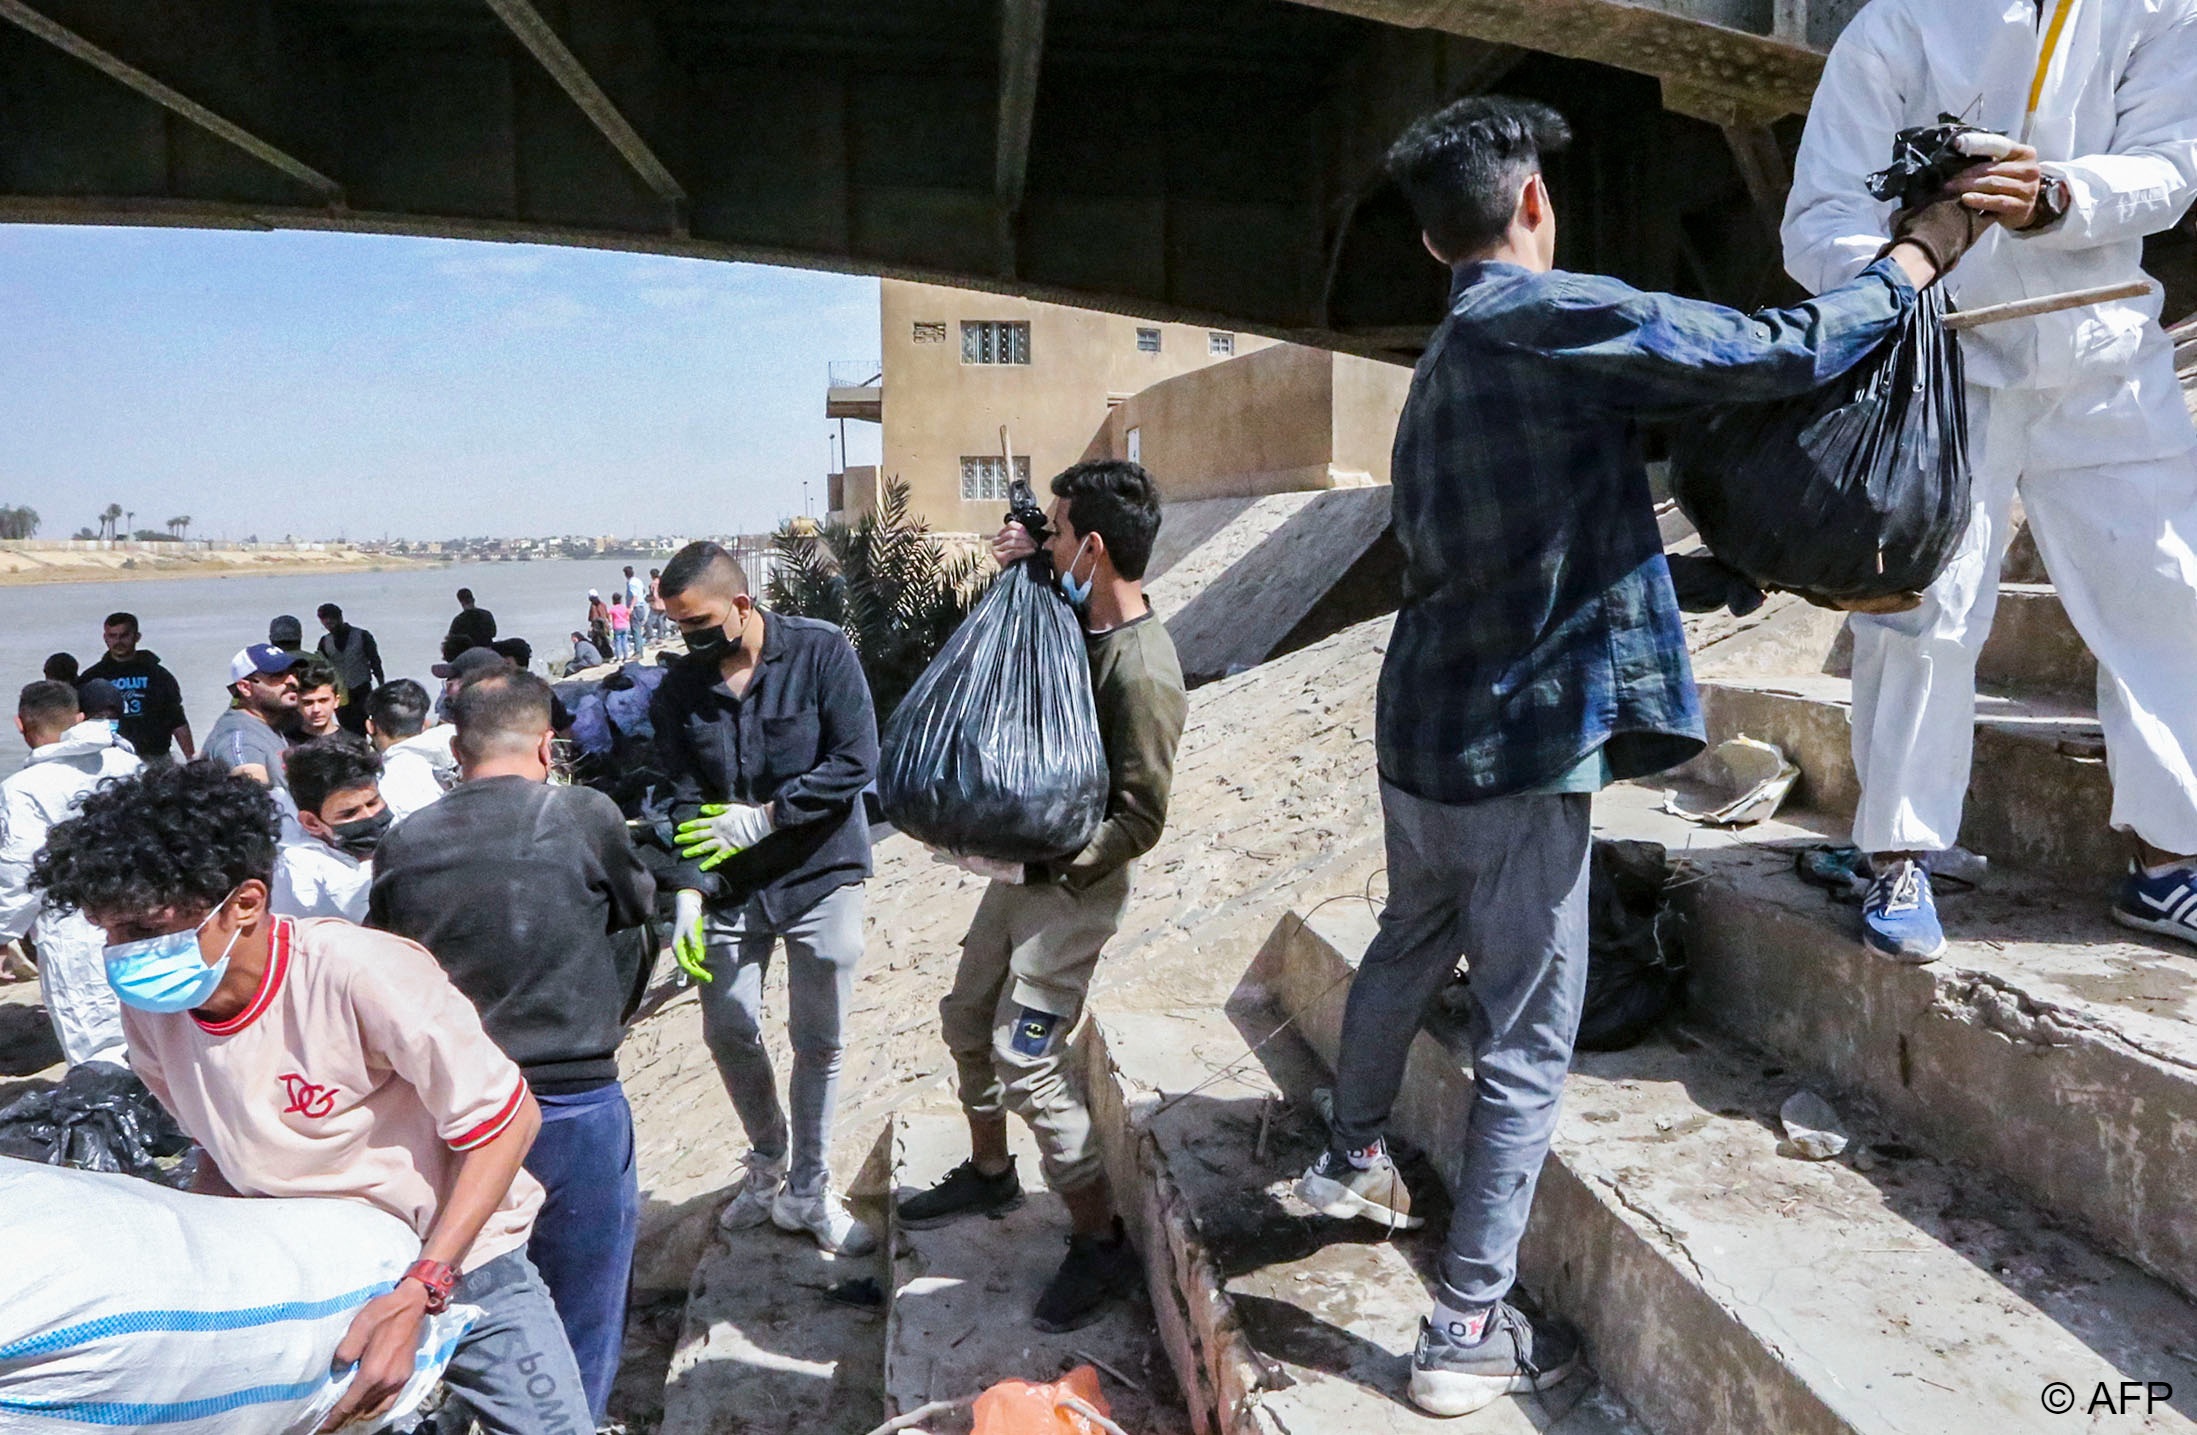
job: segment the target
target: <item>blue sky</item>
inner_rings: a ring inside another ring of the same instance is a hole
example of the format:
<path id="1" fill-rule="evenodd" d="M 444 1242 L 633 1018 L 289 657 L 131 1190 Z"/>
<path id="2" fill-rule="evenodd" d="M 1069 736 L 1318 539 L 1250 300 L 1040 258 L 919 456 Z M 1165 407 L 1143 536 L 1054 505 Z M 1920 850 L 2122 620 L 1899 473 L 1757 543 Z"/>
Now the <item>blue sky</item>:
<path id="1" fill-rule="evenodd" d="M 190 513 L 193 536 L 279 538 L 757 531 L 800 509 L 805 478 L 820 511 L 830 455 L 822 412 L 827 362 L 879 354 L 876 280 L 755 266 L 559 248 L 347 235 L 0 226 L 0 504 L 28 504 L 42 515 L 41 537 L 68 537 L 112 500 L 136 512 L 139 528 Z M 876 461 L 877 426 L 848 424 L 854 462 Z"/>

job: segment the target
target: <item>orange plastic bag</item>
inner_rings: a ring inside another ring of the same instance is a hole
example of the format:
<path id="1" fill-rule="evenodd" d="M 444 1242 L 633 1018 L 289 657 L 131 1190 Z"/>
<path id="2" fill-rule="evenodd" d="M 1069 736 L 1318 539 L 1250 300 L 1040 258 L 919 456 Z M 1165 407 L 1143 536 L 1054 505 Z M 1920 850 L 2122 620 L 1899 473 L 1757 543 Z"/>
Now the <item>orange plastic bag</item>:
<path id="1" fill-rule="evenodd" d="M 1100 1428 L 1078 1413 L 1059 1407 L 1063 1395 L 1076 1397 L 1110 1419 L 1111 1412 L 1101 1392 L 1097 1372 L 1088 1365 L 1075 1367 L 1055 1383 L 1033 1383 L 1016 1380 L 1005 1381 L 985 1391 L 975 1403 L 973 1435 L 1102 1435 Z"/>

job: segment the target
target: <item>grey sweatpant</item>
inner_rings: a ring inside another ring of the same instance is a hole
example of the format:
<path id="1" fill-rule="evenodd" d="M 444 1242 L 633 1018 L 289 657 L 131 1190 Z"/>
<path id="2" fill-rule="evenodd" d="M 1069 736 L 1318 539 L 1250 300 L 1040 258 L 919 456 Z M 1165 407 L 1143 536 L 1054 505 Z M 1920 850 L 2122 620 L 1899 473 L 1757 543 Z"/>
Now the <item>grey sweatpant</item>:
<path id="1" fill-rule="evenodd" d="M 788 1119 L 762 1035 L 762 989 L 774 948 L 782 939 L 787 954 L 789 1038 L 794 1053 L 791 1077 L 790 1188 L 796 1197 L 814 1196 L 827 1185 L 829 1140 L 842 1062 L 842 1033 L 863 944 L 863 886 L 841 886 L 789 920 L 772 925 L 758 901 L 706 914 L 707 963 L 714 980 L 699 985 L 705 1038 L 756 1155 L 766 1161 L 785 1162 L 789 1152 Z"/>
<path id="2" fill-rule="evenodd" d="M 1584 794 L 1523 795 L 1467 805 L 1430 803 L 1382 783 L 1390 896 L 1349 997 L 1340 1038 L 1333 1137 L 1339 1149 L 1363 1150 L 1383 1134 L 1427 1006 L 1462 958 L 1468 967 L 1474 1090 L 1441 1278 L 1445 1302 L 1462 1308 L 1500 1300 L 1515 1282 L 1517 1251 L 1553 1131 L 1580 1017 L 1587 969 L 1591 798 Z"/>
<path id="3" fill-rule="evenodd" d="M 444 1380 L 460 1397 L 443 1414 L 454 1418 L 460 1401 L 487 1435 L 592 1435 L 594 1423 L 578 1367 L 551 1296 L 523 1249 L 508 1252 L 461 1276 L 452 1302 L 481 1306 L 483 1315 L 459 1344 L 445 1372 Z M 462 1419 L 444 1418 L 437 1421 L 438 1430 L 462 1426 Z"/>

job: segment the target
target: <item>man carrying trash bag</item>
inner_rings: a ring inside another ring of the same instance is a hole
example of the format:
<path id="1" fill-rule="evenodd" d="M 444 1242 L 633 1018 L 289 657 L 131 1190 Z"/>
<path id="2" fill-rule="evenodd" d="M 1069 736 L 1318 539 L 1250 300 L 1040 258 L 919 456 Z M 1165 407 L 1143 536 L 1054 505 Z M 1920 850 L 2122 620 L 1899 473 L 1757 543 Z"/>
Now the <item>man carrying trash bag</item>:
<path id="1" fill-rule="evenodd" d="M 1050 1332 L 1086 1325 L 1140 1278 L 1140 1268 L 1115 1210 L 1085 1100 L 1067 1060 L 1098 958 L 1122 920 L 1131 892 L 1133 863 L 1156 844 L 1165 825 L 1175 754 L 1187 716 L 1187 693 L 1172 641 L 1143 596 L 1142 581 L 1162 518 L 1158 489 L 1135 462 L 1094 460 L 1074 466 L 1056 476 L 1044 547 L 1060 589 L 1080 611 L 1107 774 L 1105 816 L 1083 850 L 1048 864 L 949 855 L 949 860 L 991 881 L 966 936 L 953 987 L 941 1004 L 942 1031 L 956 1063 L 973 1154 L 935 1186 L 904 1198 L 897 1211 L 903 1223 L 923 1228 L 975 1213 L 994 1215 L 1021 1205 L 1024 1195 L 1006 1133 L 1009 1110 L 1031 1123 L 1047 1179 L 1067 1207 L 1073 1228 L 1067 1257 L 1033 1308 L 1033 1323 Z M 1026 527 L 1010 521 L 992 541 L 1003 568 L 1040 551 Z"/>
<path id="2" fill-rule="evenodd" d="M 1347 1001 L 1339 1045 L 1329 1145 L 1297 1191 L 1321 1215 L 1368 1218 L 1393 1231 L 1421 1224 L 1382 1139 L 1424 1011 L 1462 958 L 1469 965 L 1474 1089 L 1435 1300 L 1412 1359 L 1409 1398 L 1428 1413 L 1453 1417 L 1561 1380 L 1576 1360 L 1576 1339 L 1506 1300 L 1579 1025 L 1587 972 L 1592 792 L 1676 765 L 1703 749 L 1703 726 L 1636 432 L 1639 420 L 1807 393 L 1849 370 L 1899 329 L 1922 287 L 1958 259 L 1971 234 L 1965 212 L 1951 201 L 1901 214 L 1885 254 L 1854 281 L 1809 304 L 1751 315 L 1555 268 L 1556 220 L 1541 161 L 1569 142 L 1563 118 L 1542 104 L 1490 96 L 1463 100 L 1419 121 L 1391 148 L 1386 167 L 1412 205 L 1429 252 L 1452 271 L 1449 311 L 1421 359 L 1398 426 L 1393 462 L 1394 530 L 1406 556 L 1404 595 L 1380 679 L 1376 732 L 1390 895 Z"/>
<path id="3" fill-rule="evenodd" d="M 1977 657 L 1991 629 L 2016 492 L 2070 620 L 2100 663 L 2099 707 L 2114 787 L 2113 826 L 2134 834 L 2140 854 L 2112 909 L 2124 925 L 2197 943 L 2197 647 L 2197 441 L 2176 380 L 2157 289 L 2147 295 L 1978 327 L 1963 334 L 1974 516 L 1955 559 L 1911 613 L 1854 617 L 1852 748 L 1862 787 L 1853 840 L 1871 859 L 1874 880 L 1863 909 L 1865 947 L 1896 962 L 1931 962 L 1946 948 L 1927 873 L 1932 858 L 1957 842 L 1972 758 Z M 2177 224 L 2197 192 L 2197 0 L 2014 0 L 1873 0 L 1836 41 L 1807 123 L 1783 230 L 1787 269 L 1813 291 L 1844 283 L 1874 259 L 1888 212 L 1864 187 L 1896 131 L 1934 123 L 1942 112 L 2025 141 L 2004 162 L 1980 163 L 1953 181 L 1981 231 L 1952 286 L 1968 309 L 2139 280 L 2143 238 Z"/>

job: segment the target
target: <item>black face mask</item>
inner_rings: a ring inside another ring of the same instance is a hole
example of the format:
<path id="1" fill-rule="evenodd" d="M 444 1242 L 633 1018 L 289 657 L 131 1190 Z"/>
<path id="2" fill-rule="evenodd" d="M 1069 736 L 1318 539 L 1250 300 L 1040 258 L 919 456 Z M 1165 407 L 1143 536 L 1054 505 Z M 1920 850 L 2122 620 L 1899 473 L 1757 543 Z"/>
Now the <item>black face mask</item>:
<path id="1" fill-rule="evenodd" d="M 357 859 L 363 860 L 371 857 L 393 821 L 393 813 L 386 807 L 371 816 L 339 824 L 328 824 L 334 839 L 332 845 L 338 850 Z"/>
<path id="2" fill-rule="evenodd" d="M 707 628 L 683 631 L 682 635 L 689 655 L 696 658 L 712 659 L 721 657 L 730 645 L 730 640 L 723 625 L 719 624 Z"/>

